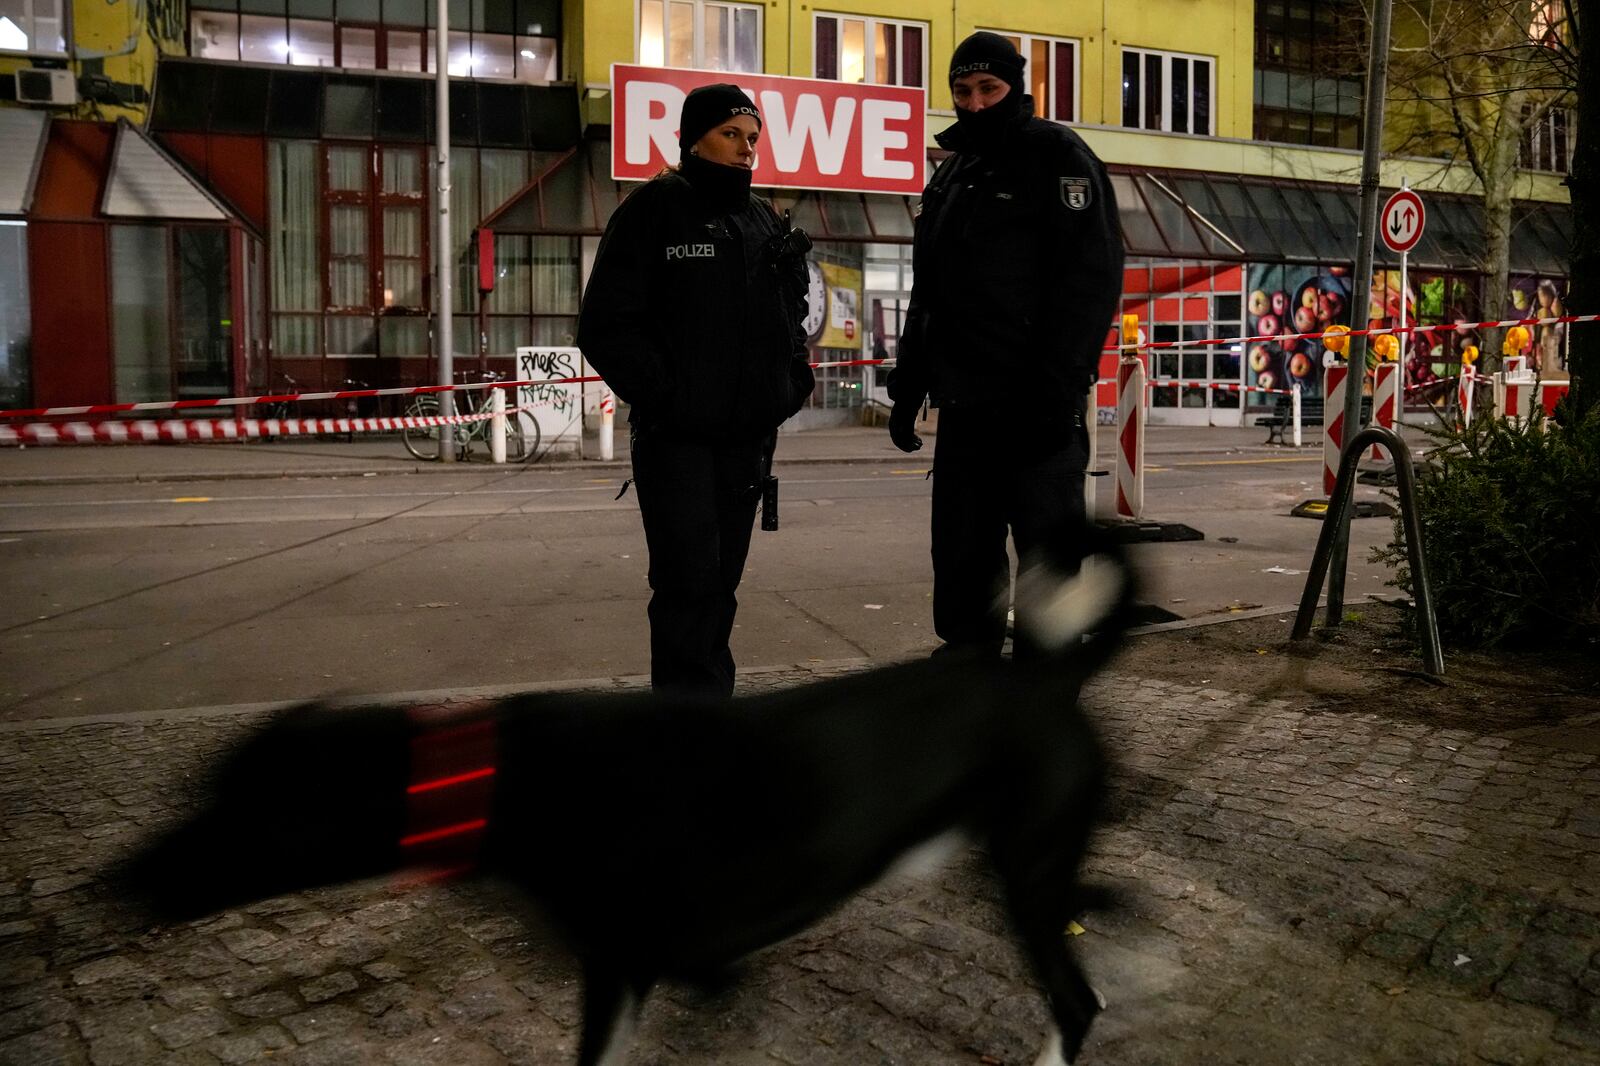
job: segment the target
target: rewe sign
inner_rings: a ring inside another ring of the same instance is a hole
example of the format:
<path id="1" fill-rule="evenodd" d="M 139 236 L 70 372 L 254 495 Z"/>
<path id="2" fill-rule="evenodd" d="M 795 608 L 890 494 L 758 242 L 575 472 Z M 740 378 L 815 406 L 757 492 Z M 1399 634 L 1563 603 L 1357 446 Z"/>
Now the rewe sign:
<path id="1" fill-rule="evenodd" d="M 754 176 L 755 186 L 921 195 L 924 183 L 926 97 L 924 90 L 823 80 L 616 64 L 612 68 L 613 117 L 612 173 L 617 180 L 647 180 L 679 158 L 677 134 L 683 99 L 690 90 L 705 83 L 733 82 L 756 102 L 764 120 Z"/>

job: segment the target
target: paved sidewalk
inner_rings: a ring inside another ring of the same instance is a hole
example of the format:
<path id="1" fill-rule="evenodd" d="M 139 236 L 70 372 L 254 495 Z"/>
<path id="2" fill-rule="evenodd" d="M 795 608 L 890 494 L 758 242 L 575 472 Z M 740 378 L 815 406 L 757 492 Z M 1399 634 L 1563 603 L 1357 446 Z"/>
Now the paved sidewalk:
<path id="1" fill-rule="evenodd" d="M 470 461 L 449 466 L 415 460 L 404 450 L 398 437 L 380 437 L 347 443 L 292 439 L 268 442 L 0 447 L 0 485 L 153 481 L 189 481 L 253 478 L 354 477 L 372 475 L 451 472 L 482 474 L 490 469 L 485 448 L 477 446 Z M 835 427 L 781 433 L 777 453 L 778 464 L 882 462 L 924 466 L 931 462 L 934 439 L 931 435 L 922 451 L 907 456 L 890 445 L 886 428 Z M 1295 454 L 1294 448 L 1264 445 L 1265 430 L 1252 427 L 1147 426 L 1147 456 L 1202 453 Z M 613 462 L 553 458 L 519 467 L 528 471 L 613 470 L 628 466 L 628 428 L 619 422 Z M 1103 426 L 1097 431 L 1102 467 L 1109 465 L 1116 427 Z M 1312 454 L 1321 441 L 1320 427 L 1309 430 L 1299 454 Z M 597 456 L 598 444 L 591 433 L 584 452 Z"/>
<path id="2" fill-rule="evenodd" d="M 1112 675 L 1095 684 L 1090 699 L 1122 761 L 1113 798 L 1116 820 L 1096 837 L 1090 873 L 1129 894 L 1123 910 L 1087 916 L 1076 944 L 1109 1002 L 1080 1061 L 1087 1064 L 1326 1063 L 1600 1064 L 1600 758 L 1543 747 L 1530 740 L 1339 709 L 1309 694 L 1262 700 L 1220 689 Z M 139 721 L 0 725 L 0 1064 L 87 1063 L 571 1063 L 579 990 L 569 963 L 511 917 L 505 900 L 473 884 L 344 887 L 305 893 L 171 929 L 118 928 L 94 871 L 182 809 L 195 771 L 259 712 L 144 714 Z M 880 884 L 817 929 L 753 958 L 743 983 L 710 1001 L 669 986 L 650 1000 L 630 1064 L 932 1065 L 1031 1064 L 1045 1023 L 1041 1006 L 1003 929 L 993 881 L 971 854 L 933 881 Z M 751 673 L 741 680 L 747 692 L 856 666 Z"/>

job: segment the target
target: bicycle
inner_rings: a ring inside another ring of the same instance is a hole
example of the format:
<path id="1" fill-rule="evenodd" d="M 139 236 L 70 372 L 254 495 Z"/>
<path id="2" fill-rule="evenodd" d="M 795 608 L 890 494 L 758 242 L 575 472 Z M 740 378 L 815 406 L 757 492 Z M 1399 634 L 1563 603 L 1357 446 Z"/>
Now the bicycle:
<path id="1" fill-rule="evenodd" d="M 407 427 L 402 429 L 402 441 L 407 451 L 416 459 L 438 460 L 441 431 L 452 429 L 458 460 L 466 460 L 473 440 L 487 441 L 492 419 L 486 418 L 450 427 L 438 426 Z M 508 410 L 506 417 L 506 457 L 509 462 L 520 462 L 536 454 L 542 438 L 537 420 L 530 420 L 531 433 L 525 433 L 520 417 Z M 456 392 L 455 413 L 463 415 L 486 413 L 489 408 L 489 389 Z M 439 397 L 430 394 L 417 397 L 408 404 L 404 413 L 407 418 L 436 417 L 439 413 Z M 483 383 L 504 380 L 504 375 L 488 370 L 478 377 Z M 469 372 L 460 372 L 456 376 L 465 383 Z M 513 398 L 508 396 L 508 409 Z"/>

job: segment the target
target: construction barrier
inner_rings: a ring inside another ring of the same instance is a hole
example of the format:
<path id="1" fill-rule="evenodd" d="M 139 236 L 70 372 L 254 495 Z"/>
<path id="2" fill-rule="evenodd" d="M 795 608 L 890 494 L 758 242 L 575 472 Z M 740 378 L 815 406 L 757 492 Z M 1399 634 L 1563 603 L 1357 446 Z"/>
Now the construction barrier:
<path id="1" fill-rule="evenodd" d="M 1402 366 L 1397 362 L 1384 361 L 1375 367 L 1372 412 L 1372 424 L 1393 431 L 1398 435 L 1400 428 L 1400 391 L 1399 384 L 1402 377 Z M 1368 454 L 1372 460 L 1383 460 L 1388 454 L 1382 445 L 1375 444 Z"/>
<path id="2" fill-rule="evenodd" d="M 1142 513 L 1143 497 L 1145 438 L 1144 430 L 1145 368 L 1136 353 L 1138 340 L 1137 316 L 1125 314 L 1123 322 L 1124 347 L 1117 371 L 1118 391 L 1118 440 L 1115 482 L 1116 515 L 1123 518 L 1138 518 Z"/>
<path id="3" fill-rule="evenodd" d="M 1336 482 L 1345 430 L 1344 402 L 1349 367 L 1342 363 L 1326 367 L 1324 381 L 1324 418 L 1325 422 L 1323 488 L 1324 495 L 1331 498 Z"/>

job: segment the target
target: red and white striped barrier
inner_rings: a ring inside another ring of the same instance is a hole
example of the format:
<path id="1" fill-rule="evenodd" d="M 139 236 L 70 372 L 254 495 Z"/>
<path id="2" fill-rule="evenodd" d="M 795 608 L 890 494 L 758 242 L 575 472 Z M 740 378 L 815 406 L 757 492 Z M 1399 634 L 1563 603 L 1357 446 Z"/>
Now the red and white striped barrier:
<path id="1" fill-rule="evenodd" d="M 1348 375 L 1348 366 L 1342 363 L 1325 368 L 1324 391 L 1325 432 L 1324 439 L 1324 495 L 1331 499 L 1335 486 L 1345 432 L 1345 417 L 1344 412 L 1345 392 Z"/>
<path id="2" fill-rule="evenodd" d="M 1475 387 L 1478 375 L 1471 364 L 1463 366 L 1457 385 L 1457 404 L 1462 429 L 1470 426 L 1473 411 Z"/>
<path id="3" fill-rule="evenodd" d="M 614 430 L 615 398 L 609 389 L 602 389 L 599 406 L 600 410 L 599 446 L 601 461 L 611 461 L 614 457 Z"/>
<path id="4" fill-rule="evenodd" d="M 1399 398 L 1399 383 L 1402 376 L 1400 363 L 1386 361 L 1378 364 L 1375 369 L 1372 412 L 1372 424 L 1398 432 Z M 1389 451 L 1381 445 L 1374 445 L 1369 454 L 1374 461 L 1384 459 Z"/>
<path id="5" fill-rule="evenodd" d="M 1536 403 L 1546 418 L 1552 416 L 1559 401 L 1570 389 L 1570 381 L 1539 381 L 1533 372 L 1525 370 L 1515 374 L 1497 374 L 1494 378 L 1496 413 L 1520 423 L 1533 417 Z"/>
<path id="6" fill-rule="evenodd" d="M 1124 358 L 1118 365 L 1118 425 L 1115 482 L 1116 515 L 1126 518 L 1139 518 L 1143 508 L 1143 491 L 1145 440 L 1144 427 L 1144 364 L 1136 358 Z"/>

